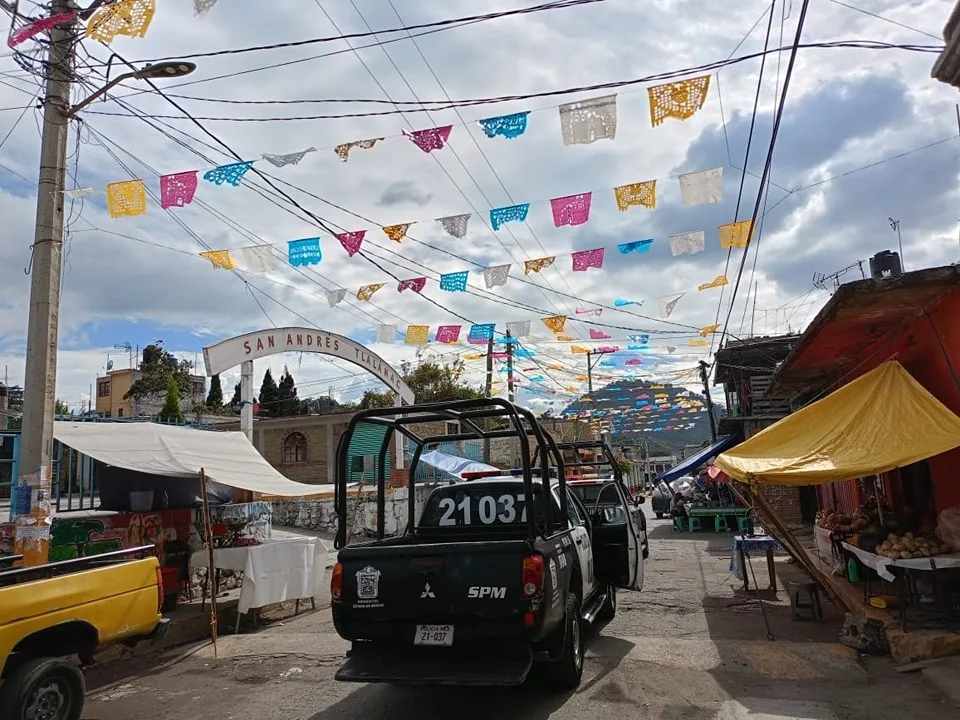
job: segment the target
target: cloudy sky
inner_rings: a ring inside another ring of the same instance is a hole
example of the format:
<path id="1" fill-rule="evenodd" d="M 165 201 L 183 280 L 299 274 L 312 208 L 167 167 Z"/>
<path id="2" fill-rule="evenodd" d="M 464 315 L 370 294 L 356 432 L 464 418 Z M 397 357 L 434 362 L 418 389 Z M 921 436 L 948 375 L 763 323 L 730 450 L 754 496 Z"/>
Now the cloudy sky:
<path id="1" fill-rule="evenodd" d="M 725 3 L 612 0 L 456 26 L 411 38 L 402 33 L 353 39 L 195 58 L 196 54 L 383 30 L 534 5 L 534 0 L 456 0 L 446 3 L 387 0 L 290 0 L 221 2 L 195 18 L 192 0 L 160 0 L 145 38 L 117 37 L 109 48 L 88 38 L 80 45 L 75 103 L 103 84 L 110 52 L 113 76 L 128 62 L 192 57 L 199 69 L 187 79 L 158 82 L 167 99 L 142 82 L 128 81 L 83 111 L 71 129 L 69 187 L 92 187 L 97 193 L 70 207 L 62 299 L 57 396 L 78 409 L 109 358 L 126 367 L 125 342 L 138 347 L 161 338 L 169 349 L 202 363 L 202 347 L 242 332 L 291 325 L 321 328 L 360 339 L 392 362 L 417 359 L 418 348 L 401 343 L 407 325 L 494 323 L 502 334 L 508 321 L 532 320 L 533 336 L 522 341 L 536 356 L 517 363 L 527 381 L 520 399 L 540 407 L 567 401 L 585 370 L 585 359 L 554 339 L 538 318 L 563 313 L 578 346 L 628 345 L 630 335 L 650 334 L 648 351 L 605 359 L 599 382 L 625 373 L 692 384 L 688 371 L 712 349 L 689 346 L 698 329 L 719 322 L 732 337 L 801 330 L 829 295 L 812 282 L 898 244 L 888 218 L 900 219 L 905 269 L 952 263 L 960 249 L 958 93 L 928 77 L 936 55 L 899 49 L 810 48 L 799 51 L 780 128 L 761 228 L 750 248 L 733 309 L 729 301 L 743 250 L 721 250 L 716 226 L 751 217 L 789 54 L 768 54 L 758 92 L 759 58 L 715 70 L 705 106 L 690 119 L 651 127 L 646 78 L 763 51 L 771 7 L 765 0 Z M 0 362 L 12 385 L 22 383 L 41 120 L 34 107 L 38 84 L 7 52 L 0 61 L 0 213 L 5 225 L 0 251 Z M 861 41 L 936 46 L 952 0 L 857 2 L 811 2 L 802 42 Z M 155 197 L 161 175 L 312 148 L 299 164 L 278 168 L 261 159 L 237 188 L 202 181 L 190 206 L 165 210 L 151 196 L 146 215 L 111 219 L 103 190 L 108 182 L 141 178 Z M 288 354 L 257 362 L 256 383 L 267 366 L 292 369 L 303 396 L 333 393 L 346 401 L 380 384 L 363 371 L 322 357 Z M 216 270 L 198 252 L 270 244 L 284 257 L 288 240 L 319 236 L 324 250 L 320 265 L 256 273 Z M 617 93 L 617 137 L 583 145 L 563 145 L 557 104 Z M 724 199 L 716 204 L 684 207 L 676 175 L 722 166 Z M 590 221 L 577 227 L 554 227 L 549 199 L 589 191 L 594 191 Z M 424 113 L 417 103 L 530 95 L 614 82 L 623 86 Z M 658 207 L 618 212 L 612 187 L 657 178 Z M 769 48 L 788 47 L 794 38 L 801 2 L 774 3 Z M 476 120 L 530 110 L 528 129 L 518 139 L 486 138 Z M 446 148 L 427 154 L 403 136 L 402 131 L 454 125 Z M 489 208 L 530 202 L 528 221 L 490 230 Z M 704 229 L 706 251 L 673 258 L 668 235 Z M 364 256 L 350 257 L 322 226 L 338 231 L 368 230 Z M 573 273 L 570 252 L 606 247 L 604 268 Z M 472 212 L 467 237 L 447 236 L 434 218 Z M 438 274 L 470 270 L 469 293 L 440 291 Z M 481 268 L 512 263 L 508 284 L 486 291 Z M 354 150 L 345 164 L 332 150 L 338 143 L 385 137 L 371 150 Z M 379 226 L 415 222 L 401 245 L 386 239 Z M 397 279 L 428 277 L 422 296 L 396 292 Z M 522 262 L 556 255 L 555 266 L 524 278 Z M 420 354 L 450 358 L 474 348 L 430 344 Z M 667 322 L 659 316 L 658 298 L 686 292 Z M 647 254 L 619 255 L 617 244 L 654 238 Z M 398 326 L 398 344 L 373 344 L 381 324 Z M 368 303 L 353 297 L 360 285 L 387 283 Z M 697 292 L 697 286 L 727 272 L 730 287 Z M 345 301 L 331 310 L 323 293 L 348 288 Z M 482 381 L 482 362 L 468 361 L 471 380 Z M 741 173 L 752 126 L 753 140 L 741 195 Z M 610 340 L 589 342 L 590 328 L 610 334 Z M 576 308 L 603 308 L 585 323 Z M 34 55 L 40 46 L 30 40 L 19 49 Z M 385 112 L 380 116 L 297 119 Z M 644 303 L 615 308 L 617 298 Z M 841 279 L 860 278 L 856 267 Z"/>

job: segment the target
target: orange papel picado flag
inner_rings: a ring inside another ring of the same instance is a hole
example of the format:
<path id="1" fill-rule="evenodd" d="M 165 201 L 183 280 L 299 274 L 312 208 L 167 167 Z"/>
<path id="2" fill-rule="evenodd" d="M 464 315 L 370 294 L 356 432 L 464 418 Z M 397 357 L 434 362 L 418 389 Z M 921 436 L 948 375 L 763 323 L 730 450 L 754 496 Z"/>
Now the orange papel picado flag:
<path id="1" fill-rule="evenodd" d="M 146 213 L 147 208 L 145 187 L 142 179 L 109 183 L 106 187 L 106 192 L 108 211 L 112 218 L 128 216 L 138 216 Z"/>
<path id="2" fill-rule="evenodd" d="M 542 318 L 541 319 L 544 325 L 556 335 L 564 334 L 566 332 L 567 320 L 567 316 L 563 315 L 556 315 Z"/>
<path id="3" fill-rule="evenodd" d="M 230 250 L 217 250 L 205 251 L 198 254 L 210 261 L 214 268 L 218 269 L 233 270 L 236 266 L 235 262 L 230 254 Z"/>
<path id="4" fill-rule="evenodd" d="M 718 232 L 720 239 L 721 248 L 739 248 L 746 247 L 751 239 L 753 226 L 752 220 L 749 219 L 718 226 Z"/>
<path id="5" fill-rule="evenodd" d="M 651 124 L 655 127 L 663 123 L 664 119 L 671 118 L 686 120 L 693 116 L 704 104 L 708 93 L 710 82 L 710 75 L 705 75 L 676 82 L 659 85 L 648 88 Z"/>
<path id="6" fill-rule="evenodd" d="M 709 289 L 720 287 L 724 286 L 728 284 L 728 278 L 724 275 L 719 275 L 713 280 L 707 283 L 702 284 L 698 286 L 698 291 L 703 291 Z"/>

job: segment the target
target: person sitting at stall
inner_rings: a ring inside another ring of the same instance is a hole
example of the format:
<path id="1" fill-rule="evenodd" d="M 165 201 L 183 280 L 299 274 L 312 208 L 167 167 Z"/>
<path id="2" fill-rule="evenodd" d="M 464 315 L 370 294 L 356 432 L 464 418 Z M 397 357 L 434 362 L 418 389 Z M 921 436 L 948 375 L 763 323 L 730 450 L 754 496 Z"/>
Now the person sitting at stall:
<path id="1" fill-rule="evenodd" d="M 680 493 L 674 493 L 674 494 L 670 507 L 670 513 L 671 517 L 686 517 L 687 513 L 685 501 Z"/>

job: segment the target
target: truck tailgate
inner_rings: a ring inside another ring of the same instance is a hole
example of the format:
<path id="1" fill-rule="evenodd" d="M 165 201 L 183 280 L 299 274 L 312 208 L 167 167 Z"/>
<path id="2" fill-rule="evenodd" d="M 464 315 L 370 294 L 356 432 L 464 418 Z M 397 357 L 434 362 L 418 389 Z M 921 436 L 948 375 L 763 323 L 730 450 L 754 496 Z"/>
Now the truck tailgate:
<path id="1" fill-rule="evenodd" d="M 343 567 L 342 598 L 333 604 L 334 620 L 341 635 L 348 639 L 423 645 L 446 646 L 525 635 L 524 615 L 530 604 L 522 590 L 523 560 L 531 551 L 524 540 L 485 541 L 480 549 L 476 543 L 454 543 L 379 545 L 372 547 L 348 547 L 340 551 L 339 560 Z"/>

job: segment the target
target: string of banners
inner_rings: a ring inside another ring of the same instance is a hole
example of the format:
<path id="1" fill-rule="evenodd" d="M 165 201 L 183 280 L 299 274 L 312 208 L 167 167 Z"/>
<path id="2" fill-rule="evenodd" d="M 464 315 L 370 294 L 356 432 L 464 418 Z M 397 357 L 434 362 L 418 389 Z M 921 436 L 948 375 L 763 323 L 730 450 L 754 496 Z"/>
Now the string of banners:
<path id="1" fill-rule="evenodd" d="M 465 326 L 461 324 L 451 324 L 439 325 L 433 333 L 430 325 L 410 324 L 402 335 L 403 343 L 418 346 L 428 345 L 431 341 L 441 344 L 461 344 L 461 334 Z M 472 345 L 486 345 L 493 341 L 496 333 L 496 323 L 476 323 L 470 324 L 465 343 Z M 577 342 L 578 338 L 568 335 L 568 315 L 555 315 L 539 318 L 543 325 L 554 334 L 555 339 L 560 342 Z M 512 343 L 531 335 L 531 320 L 506 322 L 506 336 L 499 342 Z M 394 344 L 401 335 L 396 324 L 381 324 L 376 327 L 376 343 Z M 624 351 L 619 345 L 605 345 L 593 348 L 580 345 L 571 345 L 572 354 L 616 354 Z M 630 343 L 626 348 L 627 352 L 649 350 L 650 335 L 646 333 L 628 335 Z M 699 338 L 689 338 L 689 345 L 693 347 L 708 346 L 707 341 L 702 339 L 718 331 L 720 324 L 714 324 L 698 329 Z M 589 341 L 611 340 L 612 336 L 602 330 L 589 327 Z M 535 357 L 535 351 L 525 348 L 512 349 L 513 357 Z M 641 365 L 642 361 L 638 357 L 627 360 L 626 365 Z M 506 359 L 507 352 L 493 353 L 494 359 Z M 617 367 L 616 361 L 602 361 L 602 366 Z M 479 359 L 485 355 L 465 356 L 464 359 Z M 667 346 L 668 352 L 676 351 L 676 346 Z"/>
<path id="2" fill-rule="evenodd" d="M 723 167 L 680 174 L 677 178 L 683 205 L 687 207 L 720 203 L 723 198 Z M 148 190 L 143 179 L 110 182 L 106 187 L 107 210 L 112 218 L 140 216 L 146 213 Z M 590 191 L 549 199 L 554 227 L 579 226 L 588 223 L 595 208 L 595 197 L 599 192 Z M 161 208 L 165 210 L 191 205 L 200 186 L 198 170 L 190 170 L 159 176 L 159 196 Z M 658 201 L 658 181 L 654 179 L 613 187 L 612 192 L 616 207 L 621 213 L 636 207 L 656 209 Z M 246 161 L 219 166 L 207 171 L 202 176 L 204 181 L 212 184 L 238 187 L 243 177 L 257 161 Z M 489 209 L 486 220 L 493 231 L 498 231 L 507 224 L 528 222 L 532 202 Z M 704 231 L 690 231 L 669 236 L 672 255 L 699 253 L 705 248 Z M 464 239 L 467 235 L 473 213 L 462 213 L 435 219 L 446 234 L 456 239 Z M 732 223 L 718 227 L 722 247 L 742 247 L 748 240 L 743 235 L 747 225 Z M 363 229 L 334 234 L 336 238 L 350 257 L 361 250 L 368 231 Z M 411 227 L 420 221 L 412 221 L 379 227 L 388 240 L 402 245 Z M 92 186 L 63 191 L 71 198 L 87 197 L 96 193 Z M 269 159 L 291 157 L 265 154 L 262 158 Z M 224 248 L 221 252 L 240 250 L 244 248 Z M 304 155 L 309 149 L 292 155 Z"/>
<path id="3" fill-rule="evenodd" d="M 615 139 L 618 125 L 617 93 L 558 105 L 562 142 L 566 146 L 591 144 L 600 140 Z M 649 115 L 652 127 L 657 127 L 669 118 L 683 121 L 689 119 L 704 106 L 709 90 L 711 75 L 705 75 L 648 87 Z M 487 118 L 476 121 L 485 137 L 489 139 L 502 138 L 510 141 L 526 134 L 532 110 Z M 411 142 L 425 153 L 442 150 L 449 143 L 454 124 L 413 131 L 402 130 L 401 136 Z M 348 162 L 351 152 L 373 149 L 386 140 L 385 136 L 350 141 L 336 146 L 332 150 L 344 162 Z"/>

